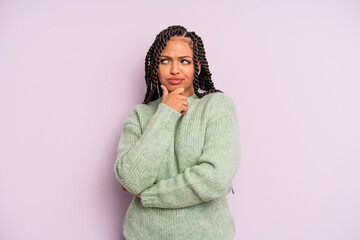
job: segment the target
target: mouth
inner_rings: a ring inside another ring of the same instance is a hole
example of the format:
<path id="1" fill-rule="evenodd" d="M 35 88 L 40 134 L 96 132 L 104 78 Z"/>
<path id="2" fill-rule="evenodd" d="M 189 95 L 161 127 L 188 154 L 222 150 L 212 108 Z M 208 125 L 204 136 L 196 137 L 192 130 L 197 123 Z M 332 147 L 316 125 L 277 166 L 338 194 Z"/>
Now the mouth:
<path id="1" fill-rule="evenodd" d="M 167 79 L 170 83 L 175 85 L 179 84 L 184 80 L 180 78 L 171 77 L 173 78 L 169 78 Z"/>

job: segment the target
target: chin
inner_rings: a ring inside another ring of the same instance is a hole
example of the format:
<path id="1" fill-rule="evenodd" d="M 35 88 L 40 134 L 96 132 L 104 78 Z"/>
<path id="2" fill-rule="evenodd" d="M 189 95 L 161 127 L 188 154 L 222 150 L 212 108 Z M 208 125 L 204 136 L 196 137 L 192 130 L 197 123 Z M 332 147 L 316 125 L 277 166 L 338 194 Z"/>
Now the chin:
<path id="1" fill-rule="evenodd" d="M 170 90 L 171 89 L 175 90 L 176 89 L 182 86 L 180 85 L 169 85 L 167 88 Z"/>

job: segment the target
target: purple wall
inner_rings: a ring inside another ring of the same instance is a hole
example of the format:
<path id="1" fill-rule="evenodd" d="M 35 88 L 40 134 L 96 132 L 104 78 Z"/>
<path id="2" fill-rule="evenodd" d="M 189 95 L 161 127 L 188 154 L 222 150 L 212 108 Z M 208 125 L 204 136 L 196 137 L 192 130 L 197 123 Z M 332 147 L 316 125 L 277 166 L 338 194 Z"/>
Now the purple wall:
<path id="1" fill-rule="evenodd" d="M 359 174 L 360 110 L 360 71 L 360 3 L 356 1 L 229 1 L 225 2 L 193 1 L 159 1 L 155 4 L 150 1 L 48 1 L 2 1 L 0 3 L 0 127 L 1 137 L 0 160 L 0 240 L 60 240 L 67 239 L 112 240 L 123 239 L 122 224 L 125 213 L 133 195 L 123 191 L 113 172 L 117 146 L 123 122 L 132 106 L 141 102 L 145 96 L 144 63 L 145 55 L 158 32 L 170 25 L 179 24 L 199 34 L 203 39 L 215 86 L 233 97 L 237 104 L 242 148 L 241 164 L 233 184 L 235 194 L 229 193 L 228 198 L 236 223 L 236 240 L 302 240 L 307 239 L 360 240 L 360 178 Z"/>

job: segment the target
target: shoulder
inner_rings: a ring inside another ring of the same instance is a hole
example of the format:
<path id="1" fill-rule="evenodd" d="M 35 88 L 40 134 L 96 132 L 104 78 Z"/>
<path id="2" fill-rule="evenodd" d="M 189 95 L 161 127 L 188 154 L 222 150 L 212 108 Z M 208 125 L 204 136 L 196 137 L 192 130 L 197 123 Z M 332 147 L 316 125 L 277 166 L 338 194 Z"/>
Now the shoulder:
<path id="1" fill-rule="evenodd" d="M 133 106 L 130 110 L 128 114 L 127 118 L 125 122 L 125 124 L 138 124 L 139 122 L 139 114 L 141 111 L 142 106 L 140 106 L 144 104 L 137 104 Z"/>
<path id="2" fill-rule="evenodd" d="M 226 93 L 216 92 L 217 93 L 210 94 L 209 105 L 209 106 L 211 110 L 212 111 L 221 113 L 223 115 L 236 115 L 236 105 L 232 97 Z"/>
<path id="3" fill-rule="evenodd" d="M 211 93 L 203 97 L 206 105 L 207 111 L 207 124 L 209 125 L 219 119 L 225 117 L 236 117 L 236 105 L 232 97 L 229 95 L 225 93 L 219 92 L 215 92 L 217 93 Z"/>
<path id="4" fill-rule="evenodd" d="M 232 97 L 229 95 L 225 93 L 220 92 L 216 92 L 216 93 L 209 94 L 209 101 L 211 106 L 216 107 L 235 107 L 235 103 Z"/>
<path id="5" fill-rule="evenodd" d="M 147 116 L 154 114 L 158 105 L 158 98 L 157 100 L 147 103 L 148 104 L 141 103 L 134 105 L 130 110 L 128 116 L 128 121 L 133 122 L 135 121 L 136 123 L 140 122 L 141 119 Z"/>

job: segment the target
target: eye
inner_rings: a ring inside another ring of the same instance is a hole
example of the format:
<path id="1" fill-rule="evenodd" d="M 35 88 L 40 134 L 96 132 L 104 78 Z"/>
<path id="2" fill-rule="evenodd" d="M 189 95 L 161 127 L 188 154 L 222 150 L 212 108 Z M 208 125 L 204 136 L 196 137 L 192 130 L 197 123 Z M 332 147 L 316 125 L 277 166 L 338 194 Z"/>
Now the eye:
<path id="1" fill-rule="evenodd" d="M 164 61 L 169 61 L 167 60 L 169 59 L 162 59 L 161 58 L 160 63 L 164 63 Z M 165 63 L 166 63 L 167 62 L 165 62 Z"/>
<path id="2" fill-rule="evenodd" d="M 185 61 L 187 65 L 188 64 L 191 64 L 191 62 L 186 60 L 183 60 L 181 61 L 184 62 Z"/>

